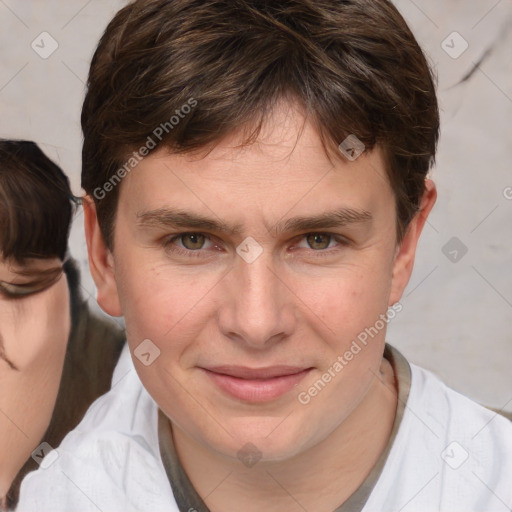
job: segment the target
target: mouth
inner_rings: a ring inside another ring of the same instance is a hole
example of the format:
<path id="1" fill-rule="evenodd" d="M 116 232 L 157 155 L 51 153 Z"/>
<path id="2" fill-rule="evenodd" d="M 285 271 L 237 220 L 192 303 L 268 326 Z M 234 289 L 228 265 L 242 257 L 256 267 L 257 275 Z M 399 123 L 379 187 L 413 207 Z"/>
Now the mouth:
<path id="1" fill-rule="evenodd" d="M 261 403 L 276 399 L 288 392 L 300 383 L 313 368 L 309 368 L 285 366 L 277 366 L 255 369 L 245 367 L 227 366 L 219 366 L 210 368 L 200 368 L 207 376 L 221 391 L 238 400 L 253 403 Z"/>

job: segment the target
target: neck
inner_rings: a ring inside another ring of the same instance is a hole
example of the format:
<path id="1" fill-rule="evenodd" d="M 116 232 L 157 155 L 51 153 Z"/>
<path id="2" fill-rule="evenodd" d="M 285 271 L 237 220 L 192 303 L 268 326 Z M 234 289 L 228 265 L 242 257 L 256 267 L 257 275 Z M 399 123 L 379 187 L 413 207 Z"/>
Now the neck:
<path id="1" fill-rule="evenodd" d="M 0 428 L 0 511 L 7 510 L 7 495 L 16 476 L 23 464 L 27 456 L 27 449 L 24 442 L 23 444 L 12 430 L 8 428 Z"/>
<path id="2" fill-rule="evenodd" d="M 260 462 L 251 468 L 240 469 L 240 462 L 227 459 L 199 444 L 176 425 L 172 425 L 175 448 L 181 463 L 194 487 L 212 512 L 233 512 L 241 509 L 249 512 L 265 510 L 269 512 L 295 509 L 315 510 L 319 512 L 329 512 L 342 505 L 362 484 L 385 450 L 391 434 L 397 405 L 397 394 L 392 367 L 384 358 L 379 377 L 375 379 L 367 394 L 348 418 L 320 443 L 310 449 L 284 461 L 272 462 Z"/>

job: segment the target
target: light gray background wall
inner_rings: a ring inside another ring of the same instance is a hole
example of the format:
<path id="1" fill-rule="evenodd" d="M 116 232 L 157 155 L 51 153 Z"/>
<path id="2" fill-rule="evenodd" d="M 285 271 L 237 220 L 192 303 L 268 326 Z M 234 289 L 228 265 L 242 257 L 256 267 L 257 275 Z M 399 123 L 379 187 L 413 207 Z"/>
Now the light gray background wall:
<path id="1" fill-rule="evenodd" d="M 413 275 L 402 301 L 404 308 L 388 329 L 388 340 L 400 349 L 410 360 L 435 372 L 451 386 L 485 404 L 512 411 L 512 128 L 512 2 L 508 0 L 395 0 L 396 4 L 407 20 L 437 71 L 442 112 L 442 134 L 436 168 L 431 175 L 438 186 L 439 198 L 422 238 Z M 33 139 L 69 174 L 75 194 L 80 194 L 80 162 L 81 140 L 79 117 L 89 62 L 94 48 L 108 21 L 126 2 L 119 0 L 0 0 L 0 137 Z M 89 274 L 82 226 L 83 216 L 79 211 L 74 223 L 71 240 L 72 253 L 82 266 L 84 290 L 94 307 L 95 289 Z"/>

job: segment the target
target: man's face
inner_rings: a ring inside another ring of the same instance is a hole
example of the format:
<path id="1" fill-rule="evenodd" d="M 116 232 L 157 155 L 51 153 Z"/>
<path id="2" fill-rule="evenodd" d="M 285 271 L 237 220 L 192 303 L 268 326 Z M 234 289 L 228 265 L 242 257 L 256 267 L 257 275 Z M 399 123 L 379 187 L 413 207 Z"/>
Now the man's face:
<path id="1" fill-rule="evenodd" d="M 57 258 L 27 260 L 22 264 L 0 258 L 0 411 L 0 461 L 0 496 L 4 495 L 12 480 L 41 439 L 50 422 L 59 387 L 70 328 L 69 292 L 61 261 Z"/>
<path id="2" fill-rule="evenodd" d="M 116 220 L 112 270 L 116 291 L 110 284 L 99 285 L 99 304 L 118 300 L 126 322 L 128 340 L 134 363 L 145 387 L 172 422 L 199 443 L 233 457 L 249 441 L 269 459 L 285 459 L 322 441 L 347 418 L 362 400 L 379 371 L 384 345 L 385 328 L 380 328 L 351 360 L 332 368 L 365 329 L 381 324 L 388 307 L 400 298 L 402 283 L 396 285 L 395 199 L 387 178 L 380 150 L 364 154 L 352 162 L 341 158 L 331 164 L 324 153 L 319 137 L 309 123 L 296 140 L 304 118 L 282 105 L 265 126 L 258 142 L 243 149 L 234 147 L 240 140 L 232 136 L 221 143 L 206 157 L 179 156 L 160 151 L 144 159 L 122 182 Z M 315 395 L 307 392 L 330 368 L 331 380 Z M 234 232 L 220 230 L 216 224 L 238 229 Z M 210 219 L 210 225 L 196 222 L 195 217 Z"/>

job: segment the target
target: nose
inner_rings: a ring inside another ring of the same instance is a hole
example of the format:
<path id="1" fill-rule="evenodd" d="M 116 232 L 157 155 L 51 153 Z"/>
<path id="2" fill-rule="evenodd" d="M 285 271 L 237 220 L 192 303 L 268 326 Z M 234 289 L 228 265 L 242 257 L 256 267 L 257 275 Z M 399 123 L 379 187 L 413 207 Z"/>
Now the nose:
<path id="1" fill-rule="evenodd" d="M 272 263 L 272 255 L 264 253 L 250 264 L 240 257 L 236 259 L 235 268 L 228 274 L 221 290 L 221 306 L 218 313 L 218 319 L 220 330 L 225 336 L 254 349 L 263 349 L 291 335 L 295 329 L 296 324 L 295 309 L 293 305 L 293 293 L 288 287 L 283 276 L 279 274 L 279 269 Z"/>

